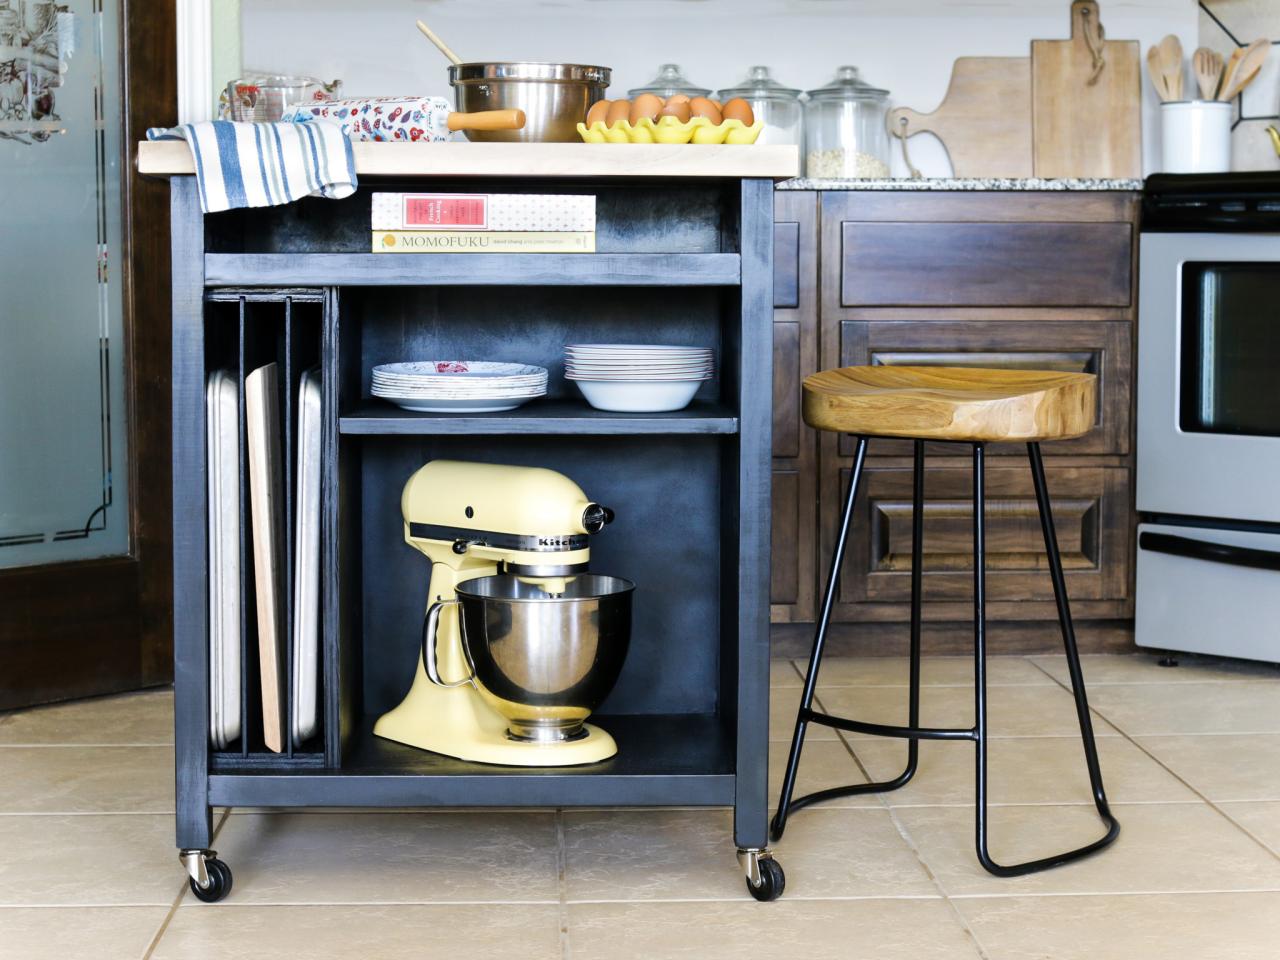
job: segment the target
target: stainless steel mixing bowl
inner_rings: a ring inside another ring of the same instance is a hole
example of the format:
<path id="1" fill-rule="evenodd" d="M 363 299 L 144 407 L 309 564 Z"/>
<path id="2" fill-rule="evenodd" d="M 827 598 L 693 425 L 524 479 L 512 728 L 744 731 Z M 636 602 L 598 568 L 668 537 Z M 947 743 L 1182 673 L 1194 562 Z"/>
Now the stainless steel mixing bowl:
<path id="1" fill-rule="evenodd" d="M 515 108 L 525 111 L 526 125 L 519 130 L 465 131 L 469 140 L 493 142 L 575 142 L 581 140 L 575 126 L 584 120 L 589 107 L 602 98 L 610 82 L 611 68 L 588 65 L 527 62 L 474 62 L 449 66 L 449 80 L 455 91 L 456 106 L 459 111 L 468 112 Z"/>
<path id="2" fill-rule="evenodd" d="M 615 577 L 586 574 L 563 581 L 563 593 L 549 593 L 541 586 L 507 574 L 467 580 L 457 586 L 463 646 L 474 672 L 474 681 L 480 694 L 507 719 L 509 736 L 541 742 L 571 739 L 582 734 L 582 723 L 614 687 L 626 656 L 630 637 L 633 582 Z"/>

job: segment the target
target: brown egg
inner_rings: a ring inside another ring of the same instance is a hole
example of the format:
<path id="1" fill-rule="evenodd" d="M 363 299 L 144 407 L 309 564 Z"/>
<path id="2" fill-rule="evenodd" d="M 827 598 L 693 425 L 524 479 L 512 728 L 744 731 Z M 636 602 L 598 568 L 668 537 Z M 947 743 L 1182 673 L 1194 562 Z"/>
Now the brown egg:
<path id="1" fill-rule="evenodd" d="M 647 117 L 652 120 L 658 116 L 663 106 L 663 99 L 652 93 L 644 93 L 639 95 L 632 101 L 629 114 L 629 120 L 634 126 L 642 117 Z"/>
<path id="2" fill-rule="evenodd" d="M 630 101 L 624 99 L 613 101 L 610 105 L 606 114 L 606 122 L 607 126 L 612 127 L 622 120 L 628 119 L 631 106 Z"/>
<path id="3" fill-rule="evenodd" d="M 690 100 L 689 104 L 691 115 L 695 117 L 707 117 L 713 125 L 719 125 L 722 120 L 722 115 L 718 106 L 710 100 L 704 97 L 695 97 Z"/>
<path id="4" fill-rule="evenodd" d="M 668 106 L 679 103 L 688 103 L 691 99 L 688 95 L 682 94 L 675 94 L 666 99 L 666 105 Z"/>
<path id="5" fill-rule="evenodd" d="M 734 98 L 723 105 L 722 112 L 723 120 L 737 120 L 748 126 L 754 123 L 754 115 L 750 104 L 742 98 Z"/>
<path id="6" fill-rule="evenodd" d="M 685 123 L 690 119 L 691 113 L 688 100 L 679 101 L 674 97 L 669 99 L 662 109 L 660 116 L 672 116 L 677 118 L 681 123 Z"/>
<path id="7" fill-rule="evenodd" d="M 598 101 L 589 108 L 586 115 L 585 122 L 588 127 L 598 121 L 605 122 L 609 109 L 611 105 L 611 101 L 604 99 Z"/>

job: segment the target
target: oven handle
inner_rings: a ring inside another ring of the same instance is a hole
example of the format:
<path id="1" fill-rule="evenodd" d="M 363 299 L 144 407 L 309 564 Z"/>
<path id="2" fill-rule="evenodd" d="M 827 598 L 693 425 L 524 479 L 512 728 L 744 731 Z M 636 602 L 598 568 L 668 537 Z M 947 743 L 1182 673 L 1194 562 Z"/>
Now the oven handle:
<path id="1" fill-rule="evenodd" d="M 1280 552 L 1203 541 L 1185 537 L 1155 532 L 1142 532 L 1139 537 L 1139 548 L 1154 552 L 1236 566 L 1267 570 L 1280 571 Z"/>

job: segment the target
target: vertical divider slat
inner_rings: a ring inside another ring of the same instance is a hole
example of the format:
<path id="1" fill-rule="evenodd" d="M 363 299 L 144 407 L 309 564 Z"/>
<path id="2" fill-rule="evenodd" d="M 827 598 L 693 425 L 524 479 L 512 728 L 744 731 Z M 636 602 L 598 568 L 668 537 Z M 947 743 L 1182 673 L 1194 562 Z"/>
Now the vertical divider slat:
<path id="1" fill-rule="evenodd" d="M 322 367 L 322 475 L 321 486 L 322 506 L 321 529 L 321 653 L 324 720 L 323 730 L 326 767 L 339 767 L 341 763 L 341 743 L 339 663 L 339 624 L 337 578 L 338 498 L 338 439 L 337 432 L 339 384 L 338 370 L 339 354 L 337 290 L 331 287 L 324 291 L 320 360 Z"/>
<path id="2" fill-rule="evenodd" d="M 288 759 L 293 757 L 294 649 L 294 625 L 298 612 L 294 609 L 295 555 L 295 500 L 294 418 L 293 322 L 292 297 L 285 295 L 284 300 L 284 401 L 282 407 L 284 412 L 283 449 L 285 491 L 285 580 L 281 597 L 285 610 L 285 687 L 283 696 L 285 720 L 285 754 Z"/>
<path id="3" fill-rule="evenodd" d="M 250 691 L 249 648 L 249 606 L 254 600 L 253 584 L 249 564 L 249 515 L 247 472 L 248 468 L 246 404 L 245 380 L 248 372 L 246 368 L 246 298 L 242 295 L 238 299 L 238 331 L 237 335 L 238 369 L 237 383 L 238 395 L 238 483 L 240 602 L 240 694 L 241 724 L 240 728 L 241 756 L 249 755 L 249 695 Z"/>

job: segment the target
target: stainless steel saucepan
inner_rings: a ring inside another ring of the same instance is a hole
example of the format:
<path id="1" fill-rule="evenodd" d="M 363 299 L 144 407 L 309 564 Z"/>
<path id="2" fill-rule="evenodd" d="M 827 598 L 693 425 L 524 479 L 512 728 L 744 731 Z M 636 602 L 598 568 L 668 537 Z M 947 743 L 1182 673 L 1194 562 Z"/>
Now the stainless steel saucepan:
<path id="1" fill-rule="evenodd" d="M 469 140 L 495 142 L 572 142 L 580 140 L 575 126 L 584 120 L 587 110 L 603 97 L 611 78 L 611 68 L 588 65 L 528 62 L 469 62 L 450 65 L 448 78 L 455 89 L 456 108 L 463 112 L 515 109 L 524 111 L 526 122 L 524 128 L 512 130 L 467 130 Z"/>
<path id="2" fill-rule="evenodd" d="M 634 584 L 623 578 L 586 574 L 555 582 L 558 592 L 548 592 L 551 581 L 536 582 L 505 574 L 465 580 L 456 587 L 457 599 L 438 601 L 429 607 L 424 625 L 422 658 L 429 680 L 445 687 L 471 683 L 486 701 L 508 720 L 508 735 L 514 739 L 548 743 L 580 737 L 584 720 L 600 705 L 616 683 L 628 651 Z M 470 676 L 454 684 L 441 681 L 436 664 L 436 634 L 441 610 L 449 604 L 458 604 L 462 646 Z"/>

